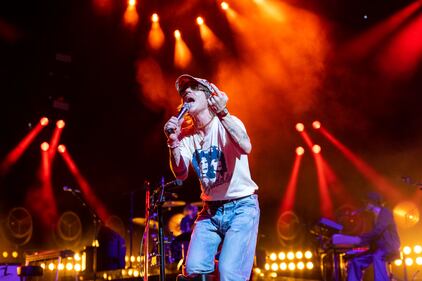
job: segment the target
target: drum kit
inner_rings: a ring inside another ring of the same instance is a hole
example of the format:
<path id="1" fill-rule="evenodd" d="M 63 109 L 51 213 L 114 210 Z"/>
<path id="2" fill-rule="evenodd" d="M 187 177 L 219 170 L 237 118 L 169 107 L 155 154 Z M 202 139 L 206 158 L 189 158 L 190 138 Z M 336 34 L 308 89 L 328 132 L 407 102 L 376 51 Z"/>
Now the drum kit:
<path id="1" fill-rule="evenodd" d="M 163 245 L 165 261 L 167 270 L 180 272 L 184 259 L 186 255 L 190 239 L 191 232 L 183 232 L 181 228 L 182 219 L 187 215 L 182 212 L 179 212 L 181 207 L 185 207 L 187 202 L 181 201 L 165 201 L 162 205 L 162 209 L 166 224 L 163 233 Z M 159 224 L 159 219 L 157 213 L 153 213 L 149 215 L 149 219 L 142 217 L 134 217 L 131 222 L 145 229 L 148 223 L 149 240 L 148 255 L 150 260 L 149 267 L 151 268 L 158 265 L 157 261 L 160 257 Z M 188 204 L 197 207 L 202 207 L 202 202 L 194 202 Z"/>

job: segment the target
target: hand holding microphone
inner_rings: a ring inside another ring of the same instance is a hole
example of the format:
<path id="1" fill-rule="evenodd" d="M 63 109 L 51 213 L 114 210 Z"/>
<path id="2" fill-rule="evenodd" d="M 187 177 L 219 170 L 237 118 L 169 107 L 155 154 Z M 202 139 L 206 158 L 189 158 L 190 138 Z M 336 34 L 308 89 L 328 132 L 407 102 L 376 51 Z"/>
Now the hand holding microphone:
<path id="1" fill-rule="evenodd" d="M 179 112 L 176 116 L 171 117 L 168 122 L 164 125 L 164 132 L 168 139 L 169 148 L 170 146 L 171 148 L 171 143 L 176 142 L 178 141 L 178 137 L 180 133 L 181 129 L 181 126 L 183 122 L 183 117 L 188 111 L 190 107 L 190 103 L 184 103 Z"/>

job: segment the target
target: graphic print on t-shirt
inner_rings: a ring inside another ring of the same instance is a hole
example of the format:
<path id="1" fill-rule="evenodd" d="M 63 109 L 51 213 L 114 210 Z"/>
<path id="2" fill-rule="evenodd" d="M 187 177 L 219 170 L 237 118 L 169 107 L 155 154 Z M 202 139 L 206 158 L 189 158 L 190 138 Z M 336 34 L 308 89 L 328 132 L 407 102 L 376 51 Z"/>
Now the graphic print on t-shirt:
<path id="1" fill-rule="evenodd" d="M 227 173 L 227 167 L 225 158 L 223 152 L 219 150 L 217 146 L 212 146 L 206 150 L 197 150 L 193 153 L 192 162 L 193 167 L 200 179 L 204 188 L 204 191 L 207 195 L 211 189 L 216 186 L 223 183 L 227 177 L 225 174 Z"/>

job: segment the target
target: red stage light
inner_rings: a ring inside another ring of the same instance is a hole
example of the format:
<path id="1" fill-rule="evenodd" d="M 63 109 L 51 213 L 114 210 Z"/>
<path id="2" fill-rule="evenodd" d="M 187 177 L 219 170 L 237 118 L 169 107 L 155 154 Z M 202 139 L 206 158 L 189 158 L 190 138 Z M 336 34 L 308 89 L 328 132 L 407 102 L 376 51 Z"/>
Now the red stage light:
<path id="1" fill-rule="evenodd" d="M 40 147 L 41 147 L 41 150 L 44 151 L 48 151 L 49 149 L 49 144 L 47 142 L 43 142 Z"/>
<path id="2" fill-rule="evenodd" d="M 321 128 L 321 123 L 318 121 L 314 121 L 312 124 L 313 128 L 316 129 L 317 129 Z"/>
<path id="3" fill-rule="evenodd" d="M 304 124 L 302 123 L 297 123 L 296 126 L 295 125 L 297 131 L 299 132 L 303 132 L 304 130 Z"/>
<path id="4" fill-rule="evenodd" d="M 320 154 L 321 148 L 319 145 L 315 144 L 316 145 L 313 145 L 312 149 L 314 153 L 318 154 L 319 152 Z"/>
<path id="5" fill-rule="evenodd" d="M 303 147 L 300 146 L 296 148 L 296 154 L 299 156 L 303 155 L 305 151 Z"/>
<path id="6" fill-rule="evenodd" d="M 49 119 L 46 117 L 42 117 L 40 120 L 41 127 L 42 126 L 47 126 L 49 122 Z"/>
<path id="7" fill-rule="evenodd" d="M 64 128 L 65 124 L 66 123 L 62 120 L 58 120 L 56 123 L 57 128 L 61 129 Z"/>
<path id="8" fill-rule="evenodd" d="M 57 152 L 64 153 L 66 150 L 66 146 L 62 144 L 60 144 L 57 149 L 59 151 Z"/>

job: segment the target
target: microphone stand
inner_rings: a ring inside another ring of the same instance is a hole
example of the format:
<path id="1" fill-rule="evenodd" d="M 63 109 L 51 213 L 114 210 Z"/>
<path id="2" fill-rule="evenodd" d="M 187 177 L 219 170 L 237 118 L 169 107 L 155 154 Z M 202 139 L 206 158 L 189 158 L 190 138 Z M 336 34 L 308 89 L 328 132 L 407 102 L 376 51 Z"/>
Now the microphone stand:
<path id="1" fill-rule="evenodd" d="M 92 268 L 94 281 L 96 280 L 97 268 L 97 251 L 98 243 L 97 239 L 98 231 L 98 226 L 101 225 L 102 221 L 99 217 L 97 213 L 88 205 L 81 195 L 79 195 L 74 189 L 70 189 L 71 193 L 75 198 L 77 198 L 81 205 L 87 209 L 91 215 L 93 220 L 94 232 L 92 247 L 93 249 L 93 261 Z"/>
<path id="2" fill-rule="evenodd" d="M 161 190 L 158 198 L 156 203 L 157 207 L 158 219 L 158 230 L 159 244 L 160 266 L 160 281 L 165 281 L 165 261 L 164 246 L 163 219 L 162 210 L 162 206 L 165 201 L 164 192 L 164 177 L 162 177 L 161 184 Z"/>

